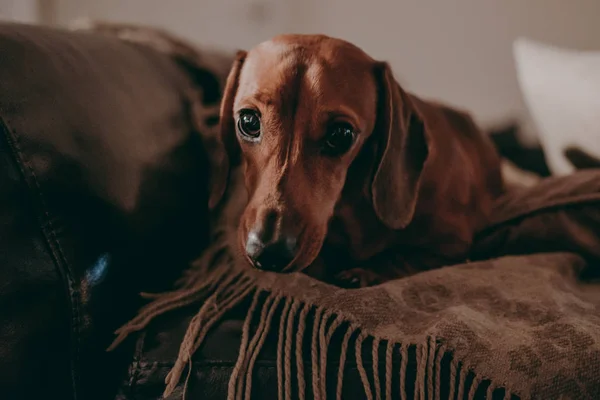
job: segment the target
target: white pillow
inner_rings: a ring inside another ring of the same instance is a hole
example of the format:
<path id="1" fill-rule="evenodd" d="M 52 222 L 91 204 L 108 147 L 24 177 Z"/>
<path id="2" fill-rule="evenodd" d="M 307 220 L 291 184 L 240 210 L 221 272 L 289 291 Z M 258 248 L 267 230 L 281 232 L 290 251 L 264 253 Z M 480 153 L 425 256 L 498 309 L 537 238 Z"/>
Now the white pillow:
<path id="1" fill-rule="evenodd" d="M 553 174 L 559 175 L 571 173 L 575 169 L 565 157 L 563 152 L 566 147 L 575 146 L 600 159 L 600 51 L 592 52 L 576 51 L 552 46 L 519 37 L 512 45 L 520 88 L 530 114 L 539 136 L 540 143 L 545 153 L 548 166 Z"/>

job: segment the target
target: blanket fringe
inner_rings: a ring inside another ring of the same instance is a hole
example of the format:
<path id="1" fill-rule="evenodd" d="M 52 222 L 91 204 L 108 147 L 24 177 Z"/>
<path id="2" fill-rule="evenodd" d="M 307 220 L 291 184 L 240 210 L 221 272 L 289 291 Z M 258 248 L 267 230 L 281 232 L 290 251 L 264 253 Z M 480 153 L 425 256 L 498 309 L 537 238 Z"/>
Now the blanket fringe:
<path id="1" fill-rule="evenodd" d="M 450 373 L 449 392 L 449 396 L 453 396 L 448 398 L 450 399 L 454 399 L 454 394 L 456 391 L 456 381 L 458 377 L 457 375 L 458 373 L 458 368 L 457 363 L 453 358 L 450 363 Z"/>
<path id="2" fill-rule="evenodd" d="M 427 400 L 434 400 L 434 385 L 433 381 L 434 373 L 434 369 L 439 369 L 438 364 L 435 364 L 437 346 L 435 337 L 429 337 L 427 345 L 427 383 L 426 381 L 427 389 Z"/>
<path id="3" fill-rule="evenodd" d="M 299 400 L 305 400 L 305 390 L 306 390 L 304 374 L 303 350 L 304 336 L 304 332 L 306 328 L 306 320 L 310 307 L 303 303 L 299 318 L 296 335 L 296 367 L 297 371 L 298 391 L 298 396 Z"/>
<path id="4" fill-rule="evenodd" d="M 415 381 L 414 398 L 416 400 L 425 400 L 425 379 L 426 375 L 427 359 L 427 346 L 421 343 L 422 344 L 417 345 L 417 357 L 420 357 L 417 361 L 416 382 Z"/>
<path id="5" fill-rule="evenodd" d="M 241 391 L 238 384 L 241 370 L 244 363 L 247 351 L 250 332 L 250 326 L 255 312 L 258 305 L 258 300 L 261 294 L 261 291 L 255 291 L 252 302 L 248 310 L 242 330 L 242 335 L 238 358 L 232 372 L 228 386 L 228 400 L 234 400 L 236 395 L 236 391 Z"/>
<path id="6" fill-rule="evenodd" d="M 490 383 L 486 392 L 486 400 L 492 400 L 493 398 L 493 394 L 496 389 L 496 387 Z"/>
<path id="7" fill-rule="evenodd" d="M 349 342 L 351 337 L 355 330 L 349 325 L 344 336 L 342 340 L 340 351 L 340 356 L 338 372 L 337 380 L 336 393 L 336 400 L 342 400 L 343 379 L 348 347 L 349 347 Z"/>
<path id="8" fill-rule="evenodd" d="M 284 398 L 287 400 L 291 400 L 292 396 L 292 359 L 294 355 L 292 351 L 294 321 L 300 307 L 300 303 L 294 301 L 287 316 L 284 349 L 284 374 L 285 378 L 284 393 Z"/>
<path id="9" fill-rule="evenodd" d="M 233 283 L 229 286 L 221 285 L 209 299 L 204 303 L 199 312 L 191 321 L 180 347 L 180 351 L 178 357 L 174 366 L 167 376 L 165 382 L 167 385 L 163 396 L 166 397 L 172 393 L 179 381 L 186 364 L 190 362 L 192 356 L 201 345 L 207 334 L 214 324 L 220 320 L 224 314 L 241 302 L 247 295 L 255 289 L 252 280 L 242 278 Z M 187 387 L 188 378 L 186 380 L 184 391 Z"/>
<path id="10" fill-rule="evenodd" d="M 435 386 L 434 391 L 435 395 L 431 397 L 437 400 L 441 400 L 441 374 L 442 360 L 446 352 L 446 347 L 442 345 L 437 348 L 437 355 L 435 361 Z M 491 400 L 491 396 L 489 399 Z"/>
<path id="11" fill-rule="evenodd" d="M 319 361 L 318 334 L 318 330 L 322 321 L 321 322 L 324 310 L 320 307 L 316 309 L 313 325 L 311 340 L 311 358 L 312 386 L 313 396 L 315 400 L 320 400 L 319 379 L 320 378 L 319 371 Z"/>
<path id="12" fill-rule="evenodd" d="M 277 358 L 276 363 L 277 367 L 278 393 L 278 399 L 284 399 L 285 382 L 284 369 L 285 330 L 287 319 L 291 310 L 292 302 L 288 299 L 285 303 L 283 310 L 280 316 L 280 320 L 278 340 L 277 347 Z"/>
<path id="13" fill-rule="evenodd" d="M 249 360 L 246 360 L 246 364 L 243 368 L 246 376 L 245 385 L 244 398 L 249 399 L 251 395 L 252 375 L 253 369 L 257 358 L 265 342 L 267 335 L 270 330 L 275 310 L 277 310 L 282 296 L 269 295 L 265 301 L 261 311 L 259 324 L 256 330 L 256 333 L 249 346 L 249 350 L 247 354 L 249 355 Z M 241 398 L 241 389 L 239 394 Z"/>
<path id="14" fill-rule="evenodd" d="M 375 394 L 375 400 L 381 400 L 381 384 L 379 374 L 379 353 L 380 339 L 374 338 L 372 346 L 372 359 L 373 379 Z"/>
<path id="15" fill-rule="evenodd" d="M 386 348 L 385 369 L 385 382 L 386 386 L 385 391 L 385 399 L 387 400 L 392 399 L 392 383 L 393 355 L 395 346 L 394 343 L 388 340 Z"/>
<path id="16" fill-rule="evenodd" d="M 114 348 L 130 334 L 144 328 L 154 318 L 171 310 L 195 303 L 202 303 L 197 313 L 191 320 L 181 343 L 177 360 L 165 380 L 164 399 L 174 392 L 187 368 L 182 394 L 185 399 L 192 370 L 192 356 L 202 344 L 211 328 L 231 309 L 247 298 L 252 298 L 243 326 L 239 353 L 228 384 L 227 400 L 246 400 L 251 398 L 254 366 L 271 330 L 277 329 L 277 355 L 276 366 L 279 400 L 289 400 L 296 398 L 303 400 L 307 397 L 304 359 L 305 339 L 310 319 L 312 324 L 309 334 L 311 370 L 310 382 L 314 399 L 328 399 L 328 371 L 329 349 L 334 335 L 339 332 L 341 340 L 335 385 L 335 399 L 341 400 L 348 349 L 353 336 L 356 365 L 367 400 L 378 400 L 395 398 L 408 399 L 408 388 L 415 400 L 441 399 L 441 371 L 444 357 L 450 351 L 433 336 L 418 344 L 399 343 L 371 336 L 342 316 L 296 299 L 258 287 L 255 276 L 235 270 L 231 265 L 212 268 L 213 263 L 223 255 L 218 250 L 206 255 L 207 259 L 197 264 L 195 273 L 175 290 L 160 294 L 144 294 L 151 302 L 141 309 L 137 316 L 117 331 L 117 337 L 109 349 Z M 466 366 L 454 359 L 449 359 L 449 395 L 451 399 L 473 399 L 481 389 L 489 400 L 499 390 L 504 390 L 504 399 L 512 399 L 509 390 L 495 386 L 490 382 L 474 376 Z M 410 357 L 416 365 L 416 376 L 412 379 L 406 374 Z M 363 360 L 365 345 L 371 350 L 371 365 Z M 379 359 L 385 347 L 385 358 L 382 366 Z M 394 387 L 394 376 L 399 376 L 399 386 Z M 198 271 L 202 271 L 205 279 L 197 279 Z M 394 362 L 394 358 L 399 359 L 399 370 Z M 472 375 L 472 383 L 467 383 Z M 278 316 L 279 324 L 274 323 Z"/>
<path id="17" fill-rule="evenodd" d="M 408 363 L 408 344 L 404 343 L 401 346 L 401 358 L 400 377 L 399 382 L 400 380 L 400 395 L 403 400 L 408 398 L 407 394 L 406 385 L 407 367 Z"/>
<path id="18" fill-rule="evenodd" d="M 474 400 L 478 388 L 479 388 L 481 381 L 477 378 L 475 377 L 471 384 L 470 389 L 468 393 L 467 398 L 469 400 Z"/>
<path id="19" fill-rule="evenodd" d="M 461 365 L 459 373 L 459 384 L 457 394 L 455 399 L 460 400 L 464 399 L 464 395 L 465 385 L 467 379 L 468 373 L 467 368 L 463 365 Z"/>
<path id="20" fill-rule="evenodd" d="M 362 355 L 362 351 L 363 343 L 367 336 L 362 332 L 360 332 L 356 340 L 355 347 L 355 354 L 357 366 L 358 371 L 364 387 L 366 398 L 368 400 L 373 400 L 373 396 L 371 387 L 365 367 L 363 362 Z"/>
<path id="21" fill-rule="evenodd" d="M 326 379 L 327 357 L 328 349 L 326 337 L 327 323 L 331 315 L 332 314 L 328 313 L 322 315 L 319 325 L 318 334 L 317 341 L 318 339 L 319 359 L 319 365 L 318 370 L 319 374 L 318 395 L 321 399 L 326 399 Z"/>
<path id="22" fill-rule="evenodd" d="M 327 399 L 327 367 L 328 351 L 332 338 L 334 334 L 344 322 L 343 318 L 339 316 L 336 316 L 331 323 L 322 337 L 320 334 L 321 357 L 321 394 L 322 398 Z"/>

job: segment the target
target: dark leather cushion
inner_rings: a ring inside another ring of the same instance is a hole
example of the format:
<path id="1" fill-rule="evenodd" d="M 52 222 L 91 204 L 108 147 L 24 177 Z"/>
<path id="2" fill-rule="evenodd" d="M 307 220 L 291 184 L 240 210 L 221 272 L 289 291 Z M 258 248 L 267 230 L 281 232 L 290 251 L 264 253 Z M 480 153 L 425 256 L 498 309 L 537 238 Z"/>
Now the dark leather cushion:
<path id="1" fill-rule="evenodd" d="M 21 178 L 20 166 L 16 163 L 6 136 L 5 126 L 1 124 L 0 129 L 0 391 L 3 397 L 10 399 L 27 398 L 41 398 L 45 392 L 64 394 L 68 400 L 72 384 L 70 370 L 70 307 L 65 284 L 54 263 L 53 255 L 43 234 L 35 212 L 36 205 L 25 182 Z"/>
<path id="2" fill-rule="evenodd" d="M 177 265 L 184 265 L 201 251 L 206 238 L 206 162 L 199 137 L 190 120 L 189 105 L 184 95 L 192 81 L 218 91 L 220 86 L 210 73 L 197 80 L 161 53 L 98 35 L 11 24 L 0 24 L 0 216 L 0 391 L 2 398 L 107 398 L 116 387 L 118 361 L 125 349 L 113 354 L 104 352 L 115 328 L 132 316 L 139 305 L 137 293 L 165 289 L 179 273 Z M 220 92 L 205 97 L 217 102 Z"/>

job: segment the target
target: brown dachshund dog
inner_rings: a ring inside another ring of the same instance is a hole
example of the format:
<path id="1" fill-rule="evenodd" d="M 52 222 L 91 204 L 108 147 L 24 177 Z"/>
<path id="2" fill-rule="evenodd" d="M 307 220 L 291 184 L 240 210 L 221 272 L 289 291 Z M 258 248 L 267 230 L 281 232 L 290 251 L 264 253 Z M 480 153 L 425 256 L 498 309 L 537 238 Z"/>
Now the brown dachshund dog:
<path id="1" fill-rule="evenodd" d="M 503 191 L 499 157 L 491 141 L 480 132 L 469 115 L 443 105 L 423 100 L 403 90 L 396 81 L 388 64 L 375 60 L 351 43 L 321 35 L 282 35 L 259 45 L 248 52 L 239 52 L 228 78 L 221 107 L 221 135 L 223 154 L 212 154 L 219 162 L 211 190 L 210 207 L 217 206 L 225 191 L 230 167 L 241 163 L 249 200 L 239 223 L 238 240 L 247 261 L 256 268 L 281 272 L 304 271 L 310 275 L 344 284 L 366 286 L 405 275 L 409 268 L 396 257 L 418 249 L 435 256 L 440 265 L 466 258 L 475 231 L 486 223 L 493 199 Z M 385 257 L 392 263 L 376 261 L 391 251 L 397 255 Z"/>

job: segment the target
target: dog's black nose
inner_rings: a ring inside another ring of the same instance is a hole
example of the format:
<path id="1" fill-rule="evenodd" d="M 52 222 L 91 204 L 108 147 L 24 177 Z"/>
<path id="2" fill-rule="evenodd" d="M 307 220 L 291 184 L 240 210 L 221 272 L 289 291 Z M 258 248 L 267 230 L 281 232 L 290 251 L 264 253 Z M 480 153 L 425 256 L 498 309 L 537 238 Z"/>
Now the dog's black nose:
<path id="1" fill-rule="evenodd" d="M 296 254 L 296 240 L 288 236 L 284 236 L 275 241 L 272 241 L 266 244 L 263 241 L 259 232 L 252 231 L 248 234 L 245 251 L 252 262 L 255 268 L 268 271 L 279 272 L 292 262 Z"/>

